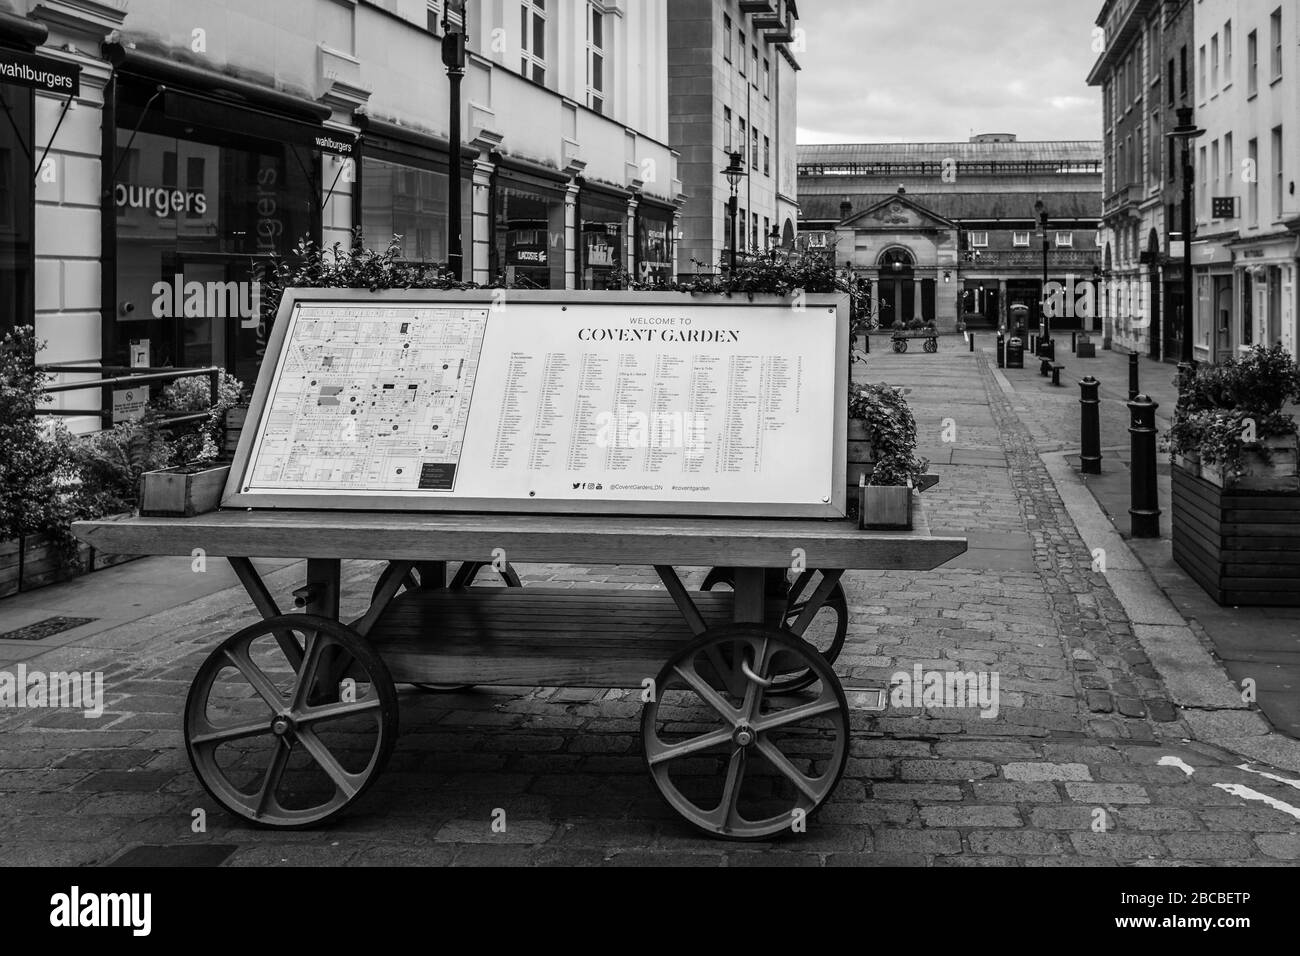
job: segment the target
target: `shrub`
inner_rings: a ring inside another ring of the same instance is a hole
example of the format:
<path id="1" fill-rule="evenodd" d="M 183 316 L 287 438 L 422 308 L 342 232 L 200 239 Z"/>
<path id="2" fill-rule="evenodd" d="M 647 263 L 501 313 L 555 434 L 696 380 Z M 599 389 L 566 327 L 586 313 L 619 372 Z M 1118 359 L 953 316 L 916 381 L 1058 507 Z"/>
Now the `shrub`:
<path id="1" fill-rule="evenodd" d="M 855 385 L 850 388 L 848 411 L 850 418 L 862 420 L 876 456 L 875 469 L 869 483 L 874 486 L 912 485 L 923 475 L 925 464 L 916 457 L 917 431 L 914 416 L 901 390 L 888 385 Z"/>
<path id="2" fill-rule="evenodd" d="M 91 518 L 135 510 L 138 503 L 139 483 L 144 472 L 169 467 L 177 462 L 177 451 L 161 427 L 156 413 L 150 413 L 139 420 L 119 423 L 111 429 L 74 439 L 71 454 L 78 480 L 73 496 L 72 510 L 77 518 Z"/>
<path id="3" fill-rule="evenodd" d="M 178 463 L 197 462 L 210 462 L 218 457 L 224 444 L 226 412 L 245 399 L 246 389 L 240 380 L 223 370 L 219 374 L 217 404 L 211 405 L 211 383 L 207 376 L 182 378 L 168 384 L 161 394 L 158 407 L 165 411 L 179 413 L 207 411 L 209 416 L 194 430 L 176 435 L 174 456 Z"/>

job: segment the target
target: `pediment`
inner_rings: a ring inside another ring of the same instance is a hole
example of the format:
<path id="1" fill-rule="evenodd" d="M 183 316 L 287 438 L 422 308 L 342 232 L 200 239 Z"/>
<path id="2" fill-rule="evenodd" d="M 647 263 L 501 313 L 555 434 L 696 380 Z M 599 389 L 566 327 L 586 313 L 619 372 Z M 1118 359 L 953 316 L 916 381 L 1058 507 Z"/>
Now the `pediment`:
<path id="1" fill-rule="evenodd" d="M 852 216 L 840 225 L 844 227 L 858 229 L 883 229 L 895 231 L 918 230 L 949 230 L 957 228 L 956 224 L 934 213 L 909 199 L 906 195 L 898 194 L 879 201 L 865 210 Z"/>

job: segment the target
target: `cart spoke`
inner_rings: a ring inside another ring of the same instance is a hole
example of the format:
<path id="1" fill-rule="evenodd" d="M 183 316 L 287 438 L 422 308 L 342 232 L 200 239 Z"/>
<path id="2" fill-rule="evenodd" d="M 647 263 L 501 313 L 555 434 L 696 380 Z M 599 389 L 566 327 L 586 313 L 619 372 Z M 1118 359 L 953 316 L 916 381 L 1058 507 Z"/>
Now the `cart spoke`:
<path id="1" fill-rule="evenodd" d="M 247 646 L 236 649 L 232 647 L 226 649 L 225 654 L 228 659 L 255 691 L 274 712 L 279 712 L 286 702 L 280 692 L 248 655 Z"/>
<path id="2" fill-rule="evenodd" d="M 379 699 L 367 699 L 351 702 L 337 703 L 311 708 L 301 712 L 294 717 L 298 725 L 308 725 L 363 713 L 380 709 L 381 705 Z"/>
<path id="3" fill-rule="evenodd" d="M 270 725 L 264 721 L 259 723 L 242 725 L 223 728 L 215 728 L 211 731 L 191 736 L 190 743 L 195 746 L 214 746 L 225 742 L 252 737 L 270 732 Z"/>
<path id="4" fill-rule="evenodd" d="M 832 698 L 828 699 L 823 698 L 812 702 L 772 714 L 758 717 L 753 722 L 754 729 L 761 733 L 766 732 L 826 713 L 838 710 L 839 706 L 838 702 Z"/>
<path id="5" fill-rule="evenodd" d="M 314 684 L 321 660 L 324 646 L 327 642 L 318 631 L 312 631 L 306 637 L 303 661 L 298 671 L 298 676 L 291 697 L 291 707 L 295 712 L 305 708 L 307 697 Z"/>
<path id="6" fill-rule="evenodd" d="M 275 801 L 275 793 L 278 788 L 291 753 L 292 743 L 284 738 L 279 738 L 273 755 L 264 778 L 262 787 L 258 795 L 255 810 L 255 817 L 259 818 L 263 816 Z"/>
<path id="7" fill-rule="evenodd" d="M 364 775 L 354 775 L 347 772 L 313 731 L 299 726 L 297 733 L 297 738 L 315 761 L 327 774 L 340 792 L 349 799 L 354 796 Z"/>
<path id="8" fill-rule="evenodd" d="M 647 748 L 647 761 L 651 766 L 703 751 L 730 741 L 732 734 L 731 728 L 724 728 L 675 744 L 664 744 L 655 738 L 656 747 L 652 752 Z"/>
<path id="9" fill-rule="evenodd" d="M 746 749 L 738 746 L 734 751 L 729 762 L 721 800 L 714 817 L 716 824 L 724 829 L 732 826 L 737 814 L 737 808 L 746 766 Z"/>
<path id="10" fill-rule="evenodd" d="M 756 745 L 760 752 L 785 776 L 810 800 L 815 802 L 821 797 L 816 787 L 817 781 L 813 778 L 807 777 L 792 764 L 769 739 L 759 738 Z"/>
<path id="11" fill-rule="evenodd" d="M 675 672 L 702 698 L 721 716 L 733 726 L 739 722 L 739 714 L 726 699 L 707 683 L 697 672 L 692 662 L 684 661 L 675 667 Z"/>

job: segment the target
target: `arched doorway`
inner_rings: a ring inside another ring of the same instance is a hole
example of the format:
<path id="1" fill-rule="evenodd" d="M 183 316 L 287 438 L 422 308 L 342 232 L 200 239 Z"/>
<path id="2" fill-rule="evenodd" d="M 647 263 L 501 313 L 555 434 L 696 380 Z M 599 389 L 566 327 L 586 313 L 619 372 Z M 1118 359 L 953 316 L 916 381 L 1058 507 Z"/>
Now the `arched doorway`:
<path id="1" fill-rule="evenodd" d="M 783 247 L 788 250 L 794 248 L 795 242 L 795 234 L 794 227 L 791 220 L 787 218 L 784 224 L 781 243 Z"/>
<path id="2" fill-rule="evenodd" d="M 895 246 L 883 251 L 877 261 L 879 289 L 880 326 L 888 329 L 899 317 L 905 322 L 922 314 L 922 303 L 918 302 L 916 293 L 915 258 L 909 249 Z"/>
<path id="3" fill-rule="evenodd" d="M 1150 357 L 1159 360 L 1161 356 L 1162 338 L 1161 281 L 1160 266 L 1160 243 L 1157 231 L 1153 229 L 1149 233 L 1148 248 L 1149 269 L 1148 310 L 1150 322 L 1148 332 L 1148 348 Z"/>

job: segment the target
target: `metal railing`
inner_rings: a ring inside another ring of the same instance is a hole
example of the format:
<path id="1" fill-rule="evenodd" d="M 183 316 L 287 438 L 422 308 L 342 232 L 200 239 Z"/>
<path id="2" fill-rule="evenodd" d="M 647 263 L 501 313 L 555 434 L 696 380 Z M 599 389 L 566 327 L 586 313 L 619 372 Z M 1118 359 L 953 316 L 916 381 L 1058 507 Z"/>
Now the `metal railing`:
<path id="1" fill-rule="evenodd" d="M 101 389 L 101 407 L 97 409 L 60 408 L 56 409 L 40 409 L 37 414 L 73 417 L 99 417 L 104 428 L 111 428 L 114 423 L 111 390 L 118 388 L 132 388 L 157 383 L 167 383 L 185 378 L 204 377 L 209 378 L 209 406 L 216 406 L 219 400 L 221 368 L 214 366 L 202 368 L 131 367 L 104 365 L 85 365 L 56 363 L 39 366 L 42 371 L 57 374 L 92 374 L 104 376 L 97 380 L 67 382 L 45 386 L 42 391 L 47 395 Z M 206 410 L 198 412 L 187 412 L 163 417 L 161 423 L 165 425 L 178 425 L 205 420 L 210 413 Z"/>

